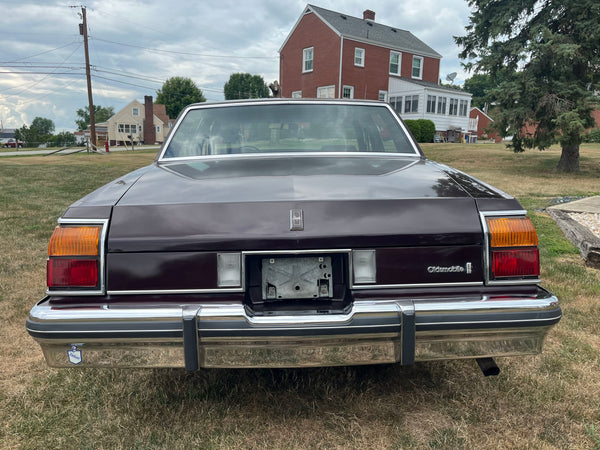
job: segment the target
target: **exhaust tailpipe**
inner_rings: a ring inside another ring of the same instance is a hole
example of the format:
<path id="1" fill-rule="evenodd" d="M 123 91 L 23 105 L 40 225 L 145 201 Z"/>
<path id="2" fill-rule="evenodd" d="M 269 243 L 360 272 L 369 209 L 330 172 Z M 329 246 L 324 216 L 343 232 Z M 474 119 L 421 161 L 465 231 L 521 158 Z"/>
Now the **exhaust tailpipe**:
<path id="1" fill-rule="evenodd" d="M 496 364 L 493 358 L 477 358 L 476 360 L 484 376 L 488 377 L 489 376 L 496 376 L 500 373 L 500 369 Z"/>

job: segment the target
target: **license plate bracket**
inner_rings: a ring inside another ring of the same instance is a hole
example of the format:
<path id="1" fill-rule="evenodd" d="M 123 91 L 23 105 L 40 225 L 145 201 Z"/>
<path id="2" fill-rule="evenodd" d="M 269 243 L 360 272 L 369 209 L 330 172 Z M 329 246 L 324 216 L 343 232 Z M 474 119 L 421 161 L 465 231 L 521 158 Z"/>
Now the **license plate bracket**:
<path id="1" fill-rule="evenodd" d="M 262 259 L 262 299 L 269 301 L 277 300 L 331 298 L 333 294 L 332 289 L 333 284 L 332 275 L 332 256 L 300 256 L 298 257 L 278 257 Z"/>

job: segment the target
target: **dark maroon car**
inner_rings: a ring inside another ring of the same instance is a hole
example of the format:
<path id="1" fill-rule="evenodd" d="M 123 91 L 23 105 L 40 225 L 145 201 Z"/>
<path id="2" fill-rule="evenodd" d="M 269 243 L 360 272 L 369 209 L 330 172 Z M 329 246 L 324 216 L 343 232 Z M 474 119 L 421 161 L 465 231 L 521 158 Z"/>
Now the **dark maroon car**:
<path id="1" fill-rule="evenodd" d="M 289 367 L 395 363 L 406 365 L 423 360 L 476 358 L 486 373 L 498 372 L 491 357 L 539 353 L 548 330 L 562 317 L 557 298 L 539 286 L 539 253 L 536 233 L 523 208 L 514 198 L 466 174 L 426 159 L 395 112 L 386 103 L 365 101 L 275 100 L 190 105 L 181 115 L 153 164 L 131 173 L 103 187 L 68 207 L 50 241 L 47 268 L 48 296 L 32 308 L 26 328 L 39 343 L 50 366 L 165 367 Z"/>

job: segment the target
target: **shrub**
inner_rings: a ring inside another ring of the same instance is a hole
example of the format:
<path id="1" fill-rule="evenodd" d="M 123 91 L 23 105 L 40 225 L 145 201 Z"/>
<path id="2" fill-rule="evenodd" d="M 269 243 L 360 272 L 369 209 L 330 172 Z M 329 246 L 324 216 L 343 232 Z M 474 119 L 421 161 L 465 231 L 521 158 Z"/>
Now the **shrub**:
<path id="1" fill-rule="evenodd" d="M 405 123 L 413 135 L 415 139 L 417 142 L 421 142 L 421 125 L 418 120 L 404 120 Z"/>
<path id="2" fill-rule="evenodd" d="M 435 134 L 435 125 L 433 121 L 427 119 L 409 120 L 404 121 L 417 141 L 417 142 L 422 143 L 428 143 L 432 142 Z"/>
<path id="3" fill-rule="evenodd" d="M 435 134 L 435 125 L 433 121 L 426 119 L 420 119 L 416 121 L 420 123 L 420 138 L 418 142 L 429 143 L 433 142 Z"/>
<path id="4" fill-rule="evenodd" d="M 583 136 L 583 142 L 590 143 L 600 143 L 600 128 L 594 128 L 590 130 Z"/>

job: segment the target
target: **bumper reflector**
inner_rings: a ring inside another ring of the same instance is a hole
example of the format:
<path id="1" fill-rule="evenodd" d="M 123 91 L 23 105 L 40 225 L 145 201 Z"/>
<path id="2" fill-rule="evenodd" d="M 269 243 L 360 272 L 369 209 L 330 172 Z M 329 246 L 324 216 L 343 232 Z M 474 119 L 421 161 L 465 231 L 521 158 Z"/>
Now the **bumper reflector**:
<path id="1" fill-rule="evenodd" d="M 98 284 L 98 260 L 74 259 L 51 259 L 47 261 L 47 284 L 49 288 L 56 287 L 96 287 Z"/>

